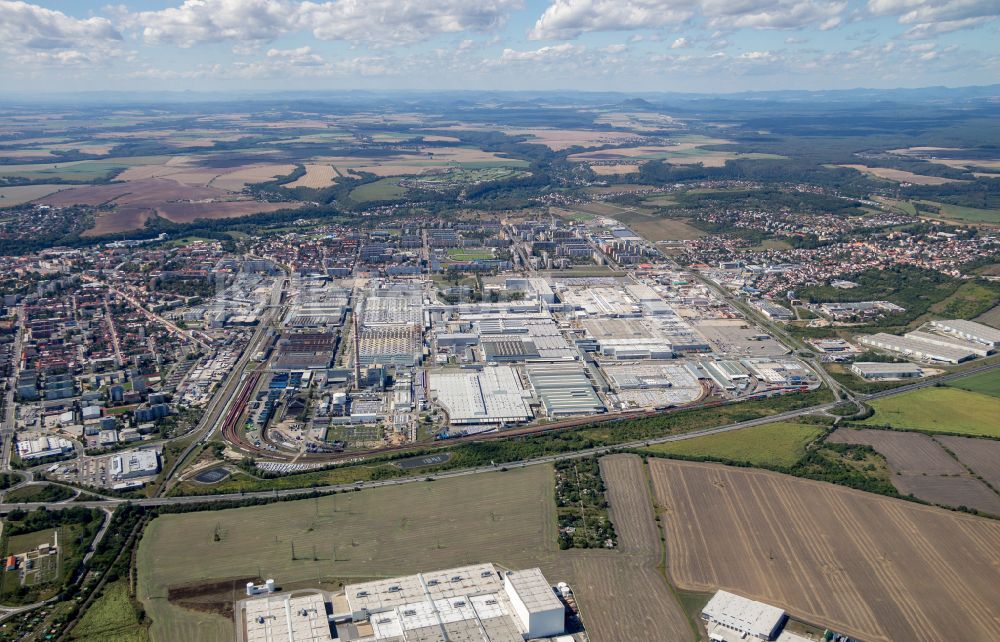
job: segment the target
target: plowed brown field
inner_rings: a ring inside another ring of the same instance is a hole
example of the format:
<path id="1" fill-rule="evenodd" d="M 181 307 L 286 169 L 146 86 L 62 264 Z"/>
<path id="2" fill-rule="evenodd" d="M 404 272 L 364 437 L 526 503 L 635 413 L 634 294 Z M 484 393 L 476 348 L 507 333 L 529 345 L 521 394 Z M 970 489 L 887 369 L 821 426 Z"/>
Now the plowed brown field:
<path id="1" fill-rule="evenodd" d="M 966 515 L 769 472 L 697 463 L 650 459 L 650 470 L 666 530 L 669 568 L 673 580 L 681 589 L 707 591 L 721 588 L 776 605 L 801 618 L 867 640 L 1000 640 L 1000 522 Z"/>
<path id="2" fill-rule="evenodd" d="M 840 429 L 829 436 L 828 441 L 840 443 L 871 445 L 877 452 L 883 455 L 893 472 L 901 474 L 951 475 L 967 475 L 966 469 L 928 435 L 911 432 L 897 432 L 885 430 L 870 430 Z"/>
<path id="3" fill-rule="evenodd" d="M 949 436 L 941 435 L 936 437 L 937 441 L 952 452 L 975 473 L 979 475 L 995 488 L 1000 489 L 1000 441 L 977 439 L 965 437 Z"/>

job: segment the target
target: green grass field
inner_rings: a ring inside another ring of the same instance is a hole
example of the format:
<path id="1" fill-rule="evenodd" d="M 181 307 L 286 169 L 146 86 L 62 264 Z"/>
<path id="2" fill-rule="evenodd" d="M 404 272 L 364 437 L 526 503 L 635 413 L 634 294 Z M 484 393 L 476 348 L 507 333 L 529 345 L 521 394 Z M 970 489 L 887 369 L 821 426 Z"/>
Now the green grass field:
<path id="1" fill-rule="evenodd" d="M 921 204 L 938 208 L 940 211 L 940 217 L 952 220 L 975 223 L 991 223 L 996 224 L 1000 223 L 1000 210 L 996 210 L 967 207 L 932 201 L 917 201 Z"/>
<path id="2" fill-rule="evenodd" d="M 995 287 L 990 284 L 993 288 L 976 281 L 966 281 L 952 295 L 932 305 L 930 311 L 945 318 L 952 318 L 969 319 L 977 316 L 989 310 L 996 305 L 997 299 Z"/>
<path id="3" fill-rule="evenodd" d="M 450 248 L 447 253 L 450 259 L 457 261 L 466 261 L 492 259 L 494 256 L 492 250 L 485 248 Z"/>
<path id="4" fill-rule="evenodd" d="M 491 560 L 514 568 L 550 564 L 557 554 L 553 467 L 542 465 L 522 469 L 375 489 L 257 507 L 160 516 L 148 526 L 138 548 L 138 595 L 153 622 L 150 631 L 152 640 L 193 642 L 233 639 L 232 619 L 184 609 L 166 600 L 169 587 L 245 577 L 272 577 L 284 585 L 307 582 L 317 585 L 363 578 L 380 577 Z"/>
<path id="5" fill-rule="evenodd" d="M 869 404 L 875 409 L 875 415 L 861 423 L 875 425 L 888 425 L 894 428 L 995 437 L 1000 437 L 1000 398 L 952 387 L 932 387 L 873 401 Z"/>
<path id="6" fill-rule="evenodd" d="M 1000 397 L 1000 370 L 993 370 L 958 379 L 947 384 L 950 387 L 988 395 L 995 397 Z M 1000 417 L 996 419 L 1000 422 Z"/>
<path id="7" fill-rule="evenodd" d="M 105 586 L 101 595 L 86 612 L 79 623 L 70 633 L 69 640 L 81 642 L 105 642 L 111 640 L 118 642 L 147 642 L 149 638 L 147 628 L 139 619 L 139 612 L 129 595 L 125 580 L 119 580 Z"/>
<path id="8" fill-rule="evenodd" d="M 690 457 L 706 457 L 745 462 L 755 465 L 782 466 L 791 466 L 804 455 L 806 446 L 823 432 L 822 426 L 790 423 L 773 423 L 745 429 L 651 446 L 644 451 L 654 454 L 679 455 Z"/>
<path id="9" fill-rule="evenodd" d="M 384 178 L 371 183 L 365 184 L 358 187 L 351 191 L 349 197 L 354 201 L 360 203 L 387 200 L 393 200 L 403 197 L 407 190 L 399 185 L 400 177 L 394 177 L 392 178 Z"/>
<path id="10" fill-rule="evenodd" d="M 74 497 L 74 491 L 64 487 L 50 484 L 37 484 L 22 487 L 9 492 L 5 500 L 11 503 L 21 503 L 41 501 L 42 502 L 51 502 L 60 501 Z"/>
<path id="11" fill-rule="evenodd" d="M 113 170 L 123 170 L 131 166 L 148 165 L 164 162 L 169 157 L 161 156 L 149 156 L 145 157 L 129 157 L 60 162 L 49 161 L 42 163 L 11 165 L 0 165 L 0 176 L 24 178 L 33 180 L 42 179 L 53 179 L 84 182 L 102 178 L 109 172 Z"/>

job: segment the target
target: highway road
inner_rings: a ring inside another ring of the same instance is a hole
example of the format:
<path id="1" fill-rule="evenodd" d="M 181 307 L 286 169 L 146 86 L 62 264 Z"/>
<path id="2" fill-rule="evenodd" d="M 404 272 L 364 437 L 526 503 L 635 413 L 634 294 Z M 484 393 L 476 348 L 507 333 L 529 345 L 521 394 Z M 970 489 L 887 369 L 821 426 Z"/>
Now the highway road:
<path id="1" fill-rule="evenodd" d="M 829 410 L 841 402 L 834 401 L 827 403 L 777 414 L 762 418 L 679 434 L 547 456 L 527 460 L 428 474 L 435 479 L 444 479 L 496 471 L 502 468 L 511 469 L 603 454 L 618 450 L 639 448 L 651 445 L 679 441 L 738 430 L 768 423 L 790 420 L 805 415 Z M 237 501 L 242 499 L 284 497 L 400 485 L 424 481 L 428 477 L 412 477 L 348 484 L 333 485 L 320 487 L 251 492 L 240 494 L 227 494 L 180 497 L 161 497 L 130 501 L 135 505 L 155 506 L 193 504 L 218 501 Z M 856 395 L 857 401 L 867 401 L 889 397 L 933 386 L 969 375 L 1000 368 L 999 361 L 966 370 L 868 395 Z M 55 510 L 69 506 L 80 506 L 98 508 L 109 508 L 126 500 L 100 500 L 51 505 L 37 503 L 15 504 L 0 503 L 0 513 L 18 508 L 28 510 L 43 506 Z"/>

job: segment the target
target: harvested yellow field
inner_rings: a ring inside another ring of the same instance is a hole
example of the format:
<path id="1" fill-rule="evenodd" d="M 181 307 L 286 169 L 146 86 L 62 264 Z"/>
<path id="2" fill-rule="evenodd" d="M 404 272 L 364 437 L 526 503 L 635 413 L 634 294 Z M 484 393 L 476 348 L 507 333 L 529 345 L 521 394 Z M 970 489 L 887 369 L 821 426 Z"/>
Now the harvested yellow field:
<path id="1" fill-rule="evenodd" d="M 1000 543 L 1000 522 L 770 472 L 698 463 L 650 459 L 649 468 L 666 535 L 670 576 L 681 590 L 712 591 L 720 588 L 782 607 L 791 614 L 851 636 L 870 641 L 1000 640 L 1000 566 L 995 555 Z"/>
<path id="2" fill-rule="evenodd" d="M 306 174 L 294 181 L 283 186 L 290 188 L 303 187 L 318 189 L 328 187 L 335 183 L 339 175 L 332 165 L 324 164 L 304 164 Z"/>
<path id="3" fill-rule="evenodd" d="M 956 182 L 964 182 L 959 180 L 932 176 L 928 176 L 916 174 L 910 172 L 889 168 L 869 167 L 862 165 L 852 164 L 854 165 L 838 165 L 838 167 L 848 168 L 880 178 L 897 182 L 905 182 L 917 185 L 939 185 Z"/>
<path id="4" fill-rule="evenodd" d="M 234 192 L 239 192 L 248 184 L 264 182 L 289 174 L 296 169 L 294 164 L 270 164 L 264 165 L 247 167 L 225 172 L 210 182 L 211 186 Z"/>
<path id="5" fill-rule="evenodd" d="M 707 152 L 703 154 L 688 155 L 669 158 L 667 162 L 674 165 L 687 165 L 700 163 L 706 167 L 724 167 L 727 160 L 737 159 L 741 155 L 722 152 Z"/>
<path id="6" fill-rule="evenodd" d="M 595 165 L 591 164 L 590 168 L 595 174 L 602 175 L 618 175 L 634 173 L 638 172 L 640 165 L 636 164 L 598 165 Z"/>
<path id="7" fill-rule="evenodd" d="M 933 159 L 931 162 L 959 169 L 977 168 L 988 169 L 1000 169 L 1000 160 L 975 160 L 953 159 Z"/>
<path id="8" fill-rule="evenodd" d="M 424 135 L 421 139 L 425 142 L 452 142 L 456 143 L 460 142 L 460 139 L 455 137 L 450 136 L 434 135 Z"/>

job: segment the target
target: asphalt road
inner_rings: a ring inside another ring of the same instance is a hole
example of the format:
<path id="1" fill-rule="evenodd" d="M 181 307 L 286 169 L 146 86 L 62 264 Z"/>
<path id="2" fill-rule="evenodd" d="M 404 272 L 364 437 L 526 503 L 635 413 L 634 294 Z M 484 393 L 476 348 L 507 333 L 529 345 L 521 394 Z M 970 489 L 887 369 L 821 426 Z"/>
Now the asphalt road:
<path id="1" fill-rule="evenodd" d="M 842 402 L 835 401 L 767 417 L 674 435 L 607 446 L 514 462 L 430 474 L 426 477 L 413 477 L 309 488 L 302 488 L 252 492 L 241 494 L 227 494 L 181 497 L 161 497 L 139 500 L 130 500 L 132 504 L 148 506 L 178 505 L 254 498 L 283 497 L 318 493 L 329 493 L 347 490 L 401 485 L 425 481 L 429 477 L 440 479 L 459 477 L 498 470 L 502 468 L 511 469 L 603 454 L 616 450 L 636 448 L 723 433 L 774 422 L 784 421 L 805 415 L 828 410 Z M 938 384 L 1000 367 L 1000 361 L 931 379 L 868 395 L 857 395 L 857 401 L 865 401 L 879 399 L 934 386 Z M 12 504 L 0 503 L 0 513 L 18 508 L 28 510 L 43 506 L 55 510 L 68 506 L 79 506 L 95 508 L 106 508 L 123 503 L 127 500 L 103 500 L 52 505 L 37 503 Z"/>

